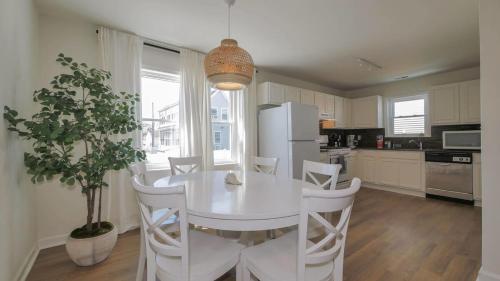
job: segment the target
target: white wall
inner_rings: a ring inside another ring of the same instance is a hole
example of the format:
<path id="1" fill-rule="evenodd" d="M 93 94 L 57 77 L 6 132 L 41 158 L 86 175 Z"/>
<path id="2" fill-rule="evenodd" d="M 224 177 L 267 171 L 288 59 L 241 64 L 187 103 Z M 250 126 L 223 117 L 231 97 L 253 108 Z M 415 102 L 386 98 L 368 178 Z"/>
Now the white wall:
<path id="1" fill-rule="evenodd" d="M 470 68 L 453 71 L 424 76 L 416 78 L 383 84 L 361 89 L 353 90 L 344 92 L 344 96 L 353 98 L 373 95 L 392 96 L 408 96 L 415 95 L 428 90 L 433 86 L 470 80 L 479 79 L 480 75 L 480 71 L 479 67 Z"/>
<path id="2" fill-rule="evenodd" d="M 500 113 L 499 109 L 500 99 L 500 0 L 480 0 L 479 17 L 480 21 L 481 85 L 481 103 L 482 137 L 482 162 L 482 265 L 478 280 L 487 281 L 500 280 L 500 188 L 500 175 L 499 171 L 500 163 Z"/>
<path id="3" fill-rule="evenodd" d="M 47 87 L 54 76 L 62 72 L 62 68 L 55 61 L 58 54 L 63 53 L 79 62 L 84 62 L 93 67 L 98 66 L 98 49 L 95 25 L 77 20 L 59 19 L 52 16 L 40 15 L 39 23 L 40 35 L 40 49 L 37 88 Z M 36 194 L 38 237 L 42 248 L 60 244 L 64 242 L 69 232 L 85 223 L 86 213 L 85 200 L 77 186 L 70 188 L 62 185 L 56 180 L 36 187 Z"/>
<path id="4" fill-rule="evenodd" d="M 334 88 L 328 87 L 298 79 L 282 75 L 275 73 L 267 72 L 262 70 L 258 70 L 258 72 L 256 76 L 257 84 L 269 81 L 282 84 L 311 90 L 331 94 L 342 95 L 342 91 Z"/>
<path id="5" fill-rule="evenodd" d="M 23 153 L 25 149 L 29 149 L 29 145 L 20 141 L 18 137 L 6 130 L 7 123 L 2 119 L 0 123 L 0 265 L 0 281 L 22 280 L 27 272 L 29 265 L 37 255 L 35 208 L 35 190 L 29 181 L 23 162 Z M 37 47 L 37 16 L 33 3 L 29 0 L 1 0 L 0 5 L 0 104 L 2 112 L 5 104 L 19 111 L 21 115 L 26 116 L 32 112 L 33 105 L 32 98 L 33 88 L 35 79 Z"/>

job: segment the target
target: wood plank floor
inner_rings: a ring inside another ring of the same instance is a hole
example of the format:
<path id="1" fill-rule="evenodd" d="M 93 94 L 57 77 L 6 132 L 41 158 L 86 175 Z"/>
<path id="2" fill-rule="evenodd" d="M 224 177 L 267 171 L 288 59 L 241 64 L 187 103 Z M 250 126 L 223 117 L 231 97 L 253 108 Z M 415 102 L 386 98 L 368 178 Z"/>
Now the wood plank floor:
<path id="1" fill-rule="evenodd" d="M 348 232 L 344 271 L 344 281 L 390 281 L 394 280 L 425 281 L 475 281 L 481 262 L 481 208 L 438 200 L 413 197 L 388 192 L 366 189 L 362 189 L 357 196 Z M 63 246 L 42 250 L 27 280 L 32 281 L 78 281 L 83 280 L 130 281 L 135 280 L 139 240 L 138 231 L 132 231 L 120 236 L 117 245 L 109 259 L 96 266 L 87 268 L 75 266 L 68 258 Z M 220 281 L 233 281 L 233 277 L 225 276 Z"/>

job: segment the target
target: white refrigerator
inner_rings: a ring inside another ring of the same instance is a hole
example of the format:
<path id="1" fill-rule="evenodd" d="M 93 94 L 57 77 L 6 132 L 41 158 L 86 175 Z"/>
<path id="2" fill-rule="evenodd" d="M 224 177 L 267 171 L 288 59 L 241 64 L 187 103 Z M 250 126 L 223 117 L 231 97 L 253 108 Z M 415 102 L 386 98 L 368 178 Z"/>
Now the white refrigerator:
<path id="1" fill-rule="evenodd" d="M 266 157 L 275 157 L 279 158 L 277 176 L 301 179 L 303 161 L 307 160 L 319 162 L 320 153 L 319 140 L 319 125 L 318 110 L 316 106 L 300 104 L 289 102 L 283 104 L 279 107 L 262 110 L 259 113 L 259 156 Z"/>

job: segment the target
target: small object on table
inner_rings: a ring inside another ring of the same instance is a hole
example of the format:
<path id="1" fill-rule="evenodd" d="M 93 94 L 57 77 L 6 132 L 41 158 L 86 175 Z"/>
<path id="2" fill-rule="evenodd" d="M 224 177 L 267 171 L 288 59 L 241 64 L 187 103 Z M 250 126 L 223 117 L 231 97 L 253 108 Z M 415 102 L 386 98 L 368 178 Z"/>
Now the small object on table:
<path id="1" fill-rule="evenodd" d="M 234 173 L 230 172 L 225 176 L 225 183 L 227 184 L 236 185 L 240 185 L 243 183 L 241 182 L 240 182 Z"/>

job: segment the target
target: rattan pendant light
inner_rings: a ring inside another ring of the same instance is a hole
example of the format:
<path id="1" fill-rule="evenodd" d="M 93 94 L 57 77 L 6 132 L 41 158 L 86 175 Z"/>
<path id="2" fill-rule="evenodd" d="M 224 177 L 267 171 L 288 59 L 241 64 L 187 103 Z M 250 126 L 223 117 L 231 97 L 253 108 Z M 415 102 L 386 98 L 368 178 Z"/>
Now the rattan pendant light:
<path id="1" fill-rule="evenodd" d="M 228 6 L 228 38 L 222 40 L 220 46 L 210 51 L 206 57 L 204 63 L 207 79 L 214 84 L 215 88 L 222 90 L 238 90 L 242 89 L 252 81 L 254 69 L 253 61 L 249 53 L 243 49 L 239 47 L 237 41 L 230 38 L 230 9 L 236 0 L 224 0 Z"/>

